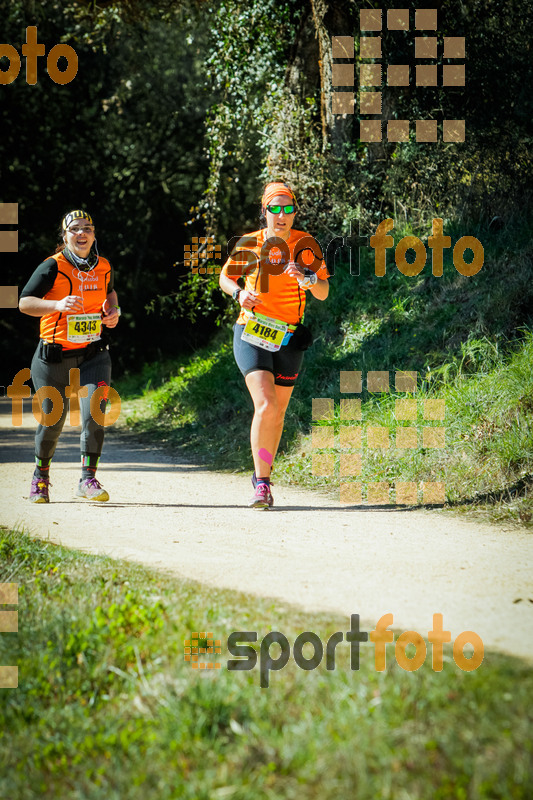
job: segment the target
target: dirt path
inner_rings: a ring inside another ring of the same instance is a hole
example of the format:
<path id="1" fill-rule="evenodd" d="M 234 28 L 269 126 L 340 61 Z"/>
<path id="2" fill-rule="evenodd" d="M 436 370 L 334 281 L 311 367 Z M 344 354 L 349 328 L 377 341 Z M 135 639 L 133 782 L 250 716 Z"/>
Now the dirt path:
<path id="1" fill-rule="evenodd" d="M 533 659 L 533 535 L 453 518 L 449 513 L 388 508 L 345 507 L 315 492 L 275 487 L 276 508 L 266 512 L 242 507 L 250 492 L 250 478 L 205 472 L 198 466 L 178 462 L 156 447 L 142 444 L 125 435 L 110 431 L 106 440 L 99 477 L 112 497 L 105 505 L 73 499 L 79 476 L 79 429 L 65 427 L 51 471 L 51 504 L 32 505 L 27 501 L 33 465 L 33 415 L 24 413 L 23 427 L 12 427 L 10 401 L 0 400 L 0 524 L 24 527 L 32 534 L 76 549 L 134 560 L 212 585 L 280 599 L 312 611 L 331 610 L 347 615 L 359 612 L 362 622 L 373 627 L 382 614 L 394 613 L 394 628 L 428 634 L 435 611 L 443 614 L 445 628 L 455 637 L 464 630 L 476 631 L 490 648 Z"/>

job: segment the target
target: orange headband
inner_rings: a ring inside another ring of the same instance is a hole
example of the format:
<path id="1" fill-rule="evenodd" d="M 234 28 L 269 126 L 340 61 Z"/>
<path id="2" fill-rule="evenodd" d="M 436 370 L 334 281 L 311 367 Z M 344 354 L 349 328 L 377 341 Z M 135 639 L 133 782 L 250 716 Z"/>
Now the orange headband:
<path id="1" fill-rule="evenodd" d="M 294 200 L 295 199 L 291 189 L 281 182 L 274 182 L 268 184 L 264 191 L 262 200 L 263 211 L 273 198 L 280 195 L 289 197 Z"/>

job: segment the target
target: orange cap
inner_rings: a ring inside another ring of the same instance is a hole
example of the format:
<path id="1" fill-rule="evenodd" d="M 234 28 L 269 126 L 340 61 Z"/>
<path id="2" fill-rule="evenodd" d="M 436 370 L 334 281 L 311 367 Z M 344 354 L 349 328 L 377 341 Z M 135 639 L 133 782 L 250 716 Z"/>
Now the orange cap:
<path id="1" fill-rule="evenodd" d="M 283 183 L 279 182 L 270 182 L 265 188 L 262 198 L 263 211 L 273 198 L 280 195 L 289 197 L 294 200 L 295 198 L 291 189 Z"/>

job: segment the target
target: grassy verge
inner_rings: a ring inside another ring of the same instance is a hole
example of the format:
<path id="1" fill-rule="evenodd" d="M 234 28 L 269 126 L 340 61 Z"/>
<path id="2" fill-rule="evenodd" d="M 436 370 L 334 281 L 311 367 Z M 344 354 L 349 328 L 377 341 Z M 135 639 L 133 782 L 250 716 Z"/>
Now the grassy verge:
<path id="1" fill-rule="evenodd" d="M 398 499 L 394 488 L 398 481 L 416 483 L 417 502 L 424 502 L 423 483 L 444 483 L 446 503 L 467 512 L 474 510 L 495 519 L 532 526 L 533 448 L 532 409 L 533 385 L 530 368 L 532 353 L 533 262 L 530 225 L 510 225 L 496 233 L 487 226 L 473 232 L 485 246 L 485 265 L 475 277 L 462 277 L 454 268 L 449 250 L 442 278 L 433 278 L 428 267 L 417 277 L 405 277 L 390 263 L 385 277 L 376 278 L 369 254 L 362 250 L 361 276 L 352 276 L 344 265 L 337 269 L 326 303 L 310 302 L 306 320 L 315 334 L 315 343 L 308 353 L 290 405 L 274 475 L 275 481 L 322 488 L 338 495 L 340 483 L 354 479 L 341 477 L 340 400 L 361 397 L 363 426 L 389 427 L 389 448 L 372 451 L 363 432 L 362 468 L 363 498 L 369 481 L 388 484 L 390 503 Z M 125 402 L 124 422 L 138 433 L 145 432 L 217 469 L 252 470 L 248 433 L 253 407 L 231 352 L 231 331 L 225 327 L 207 348 L 183 360 L 146 366 L 138 375 L 124 376 L 118 387 Z M 333 425 L 334 447 L 323 449 L 312 438 L 312 398 L 332 398 L 335 402 L 335 417 L 321 424 Z M 361 370 L 364 388 L 360 395 L 340 393 L 339 372 Z M 395 392 L 394 374 L 401 369 L 418 372 L 417 395 Z M 389 371 L 391 392 L 378 394 L 367 392 L 366 375 L 372 370 Z M 395 414 L 395 401 L 409 397 L 417 399 L 415 420 L 399 421 Z M 334 455 L 333 474 L 326 477 L 313 474 L 312 457 L 321 453 Z M 445 399 L 445 420 L 424 419 L 424 400 Z M 415 448 L 396 447 L 397 427 L 418 427 Z M 444 449 L 426 446 L 424 427 L 446 428 Z M 454 242 L 467 232 L 446 223 L 444 228 Z M 397 238 L 412 231 L 397 231 Z"/>
<path id="2" fill-rule="evenodd" d="M 299 669 L 291 658 L 284 670 L 272 673 L 268 690 L 259 688 L 259 670 L 227 671 L 226 641 L 230 631 L 258 631 L 258 644 L 271 629 L 283 632 L 291 644 L 301 631 L 314 631 L 325 641 L 333 632 L 349 630 L 349 620 L 307 615 L 276 603 L 206 588 L 126 563 L 87 555 L 31 539 L 27 535 L 0 530 L 0 582 L 19 582 L 19 632 L 0 636 L 0 664 L 19 664 L 19 689 L 0 689 L 0 796 L 22 800 L 68 798 L 72 800 L 126 800 L 190 798 L 194 800 L 268 798 L 380 798 L 501 800 L 530 798 L 533 758 L 529 706 L 533 683 L 533 670 L 520 661 L 488 653 L 476 671 L 461 672 L 446 649 L 442 673 L 431 671 L 431 647 L 425 662 L 416 673 L 404 671 L 396 664 L 390 644 L 386 671 L 375 672 L 372 644 L 361 644 L 360 670 L 351 671 L 346 641 L 337 647 L 336 669 L 326 672 L 324 662 L 312 672 Z M 221 670 L 196 672 L 184 661 L 183 644 L 193 631 L 208 631 L 222 640 Z"/>
<path id="3" fill-rule="evenodd" d="M 312 450 L 317 454 L 332 454 L 336 460 L 336 485 L 354 478 L 341 478 L 342 459 L 352 452 L 362 452 L 362 483 L 379 482 L 388 492 L 390 502 L 401 501 L 396 485 L 409 481 L 419 503 L 424 499 L 424 487 L 428 482 L 442 484 L 448 506 L 470 511 L 474 508 L 490 513 L 493 520 L 512 520 L 532 528 L 533 497 L 533 377 L 531 370 L 533 355 L 533 335 L 526 331 L 524 337 L 502 353 L 487 339 L 472 339 L 462 347 L 462 355 L 433 374 L 428 370 L 415 393 L 393 391 L 382 394 L 363 394 L 363 424 L 341 419 L 342 409 L 337 403 L 334 418 L 317 423 L 312 436 L 302 437 L 299 448 L 309 451 L 328 431 L 334 438 L 334 446 Z M 355 428 L 362 428 L 362 449 L 355 450 L 343 442 Z M 280 460 L 288 475 L 294 468 L 296 459 L 290 454 Z M 377 447 L 384 427 L 387 448 Z M 310 456 L 306 455 L 307 468 L 311 470 Z M 323 480 L 332 483 L 332 477 Z"/>

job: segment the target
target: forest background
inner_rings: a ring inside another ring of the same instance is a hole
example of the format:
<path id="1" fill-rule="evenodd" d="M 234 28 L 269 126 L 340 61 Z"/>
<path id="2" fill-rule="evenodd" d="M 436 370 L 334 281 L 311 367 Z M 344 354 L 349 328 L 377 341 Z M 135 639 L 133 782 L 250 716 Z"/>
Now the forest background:
<path id="1" fill-rule="evenodd" d="M 444 218 L 444 233 L 455 241 L 462 235 L 476 236 L 486 249 L 483 271 L 468 279 L 456 273 L 449 250 L 442 279 L 431 276 L 430 259 L 420 275 L 408 278 L 397 271 L 391 254 L 386 278 L 376 278 L 369 248 L 361 247 L 361 275 L 350 274 L 346 250 L 339 250 L 329 302 L 310 305 L 308 317 L 315 333 L 314 359 L 303 376 L 300 398 L 288 419 L 288 442 L 306 431 L 297 418 L 310 420 L 310 397 L 331 395 L 341 369 L 417 369 L 429 392 L 465 376 L 492 379 L 484 398 L 502 384 L 501 373 L 525 350 L 533 305 L 531 229 L 533 76 L 531 53 L 532 7 L 526 0 L 505 3 L 452 0 L 432 3 L 438 11 L 438 36 L 466 37 L 466 87 L 383 87 L 383 118 L 412 120 L 410 142 L 363 143 L 359 138 L 359 116 L 332 114 L 331 36 L 355 36 L 355 65 L 359 63 L 359 9 L 395 7 L 389 2 L 360 4 L 339 0 L 220 2 L 49 2 L 1 1 L 0 39 L 21 51 L 27 25 L 36 25 L 47 52 L 60 41 L 75 47 L 80 62 L 77 76 L 65 86 L 52 82 L 40 57 L 36 85 L 26 84 L 24 63 L 16 81 L 0 87 L 0 202 L 18 202 L 19 254 L 2 254 L 3 283 L 22 287 L 37 264 L 55 249 L 60 218 L 69 208 L 88 207 L 95 218 L 100 249 L 113 263 L 123 313 L 120 326 L 112 333 L 115 376 L 131 394 L 166 385 L 153 406 L 152 431 L 181 412 L 180 439 L 209 447 L 197 428 L 224 420 L 229 439 L 216 448 L 226 465 L 243 468 L 246 446 L 234 448 L 238 406 L 247 401 L 241 385 L 218 404 L 207 403 L 219 385 L 239 381 L 228 347 L 234 308 L 220 292 L 216 275 L 192 275 L 183 249 L 196 237 L 211 236 L 221 246 L 222 260 L 205 262 L 212 268 L 222 265 L 230 237 L 257 228 L 260 192 L 266 179 L 283 178 L 296 188 L 299 210 L 296 224 L 324 243 L 355 231 L 368 236 L 386 216 L 395 219 L 395 240 L 412 233 L 427 241 L 433 217 Z M 512 405 L 518 426 L 490 478 L 457 491 L 455 499 L 516 485 L 527 494 L 532 462 L 530 420 L 531 398 L 522 370 L 513 394 L 501 398 L 498 409 L 479 406 L 479 384 L 463 399 L 472 433 L 458 432 L 463 444 L 474 438 L 473 460 L 508 425 Z M 7 387 L 16 371 L 29 364 L 36 340 L 36 321 L 4 308 L 1 319 L 2 385 Z M 426 143 L 414 141 L 414 119 L 466 119 L 465 143 L 442 142 Z M 383 64 L 414 64 L 414 5 L 408 31 L 383 31 Z M 296 472 L 310 472 L 305 458 Z M 438 70 L 445 62 L 439 45 Z"/>

